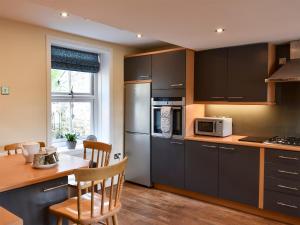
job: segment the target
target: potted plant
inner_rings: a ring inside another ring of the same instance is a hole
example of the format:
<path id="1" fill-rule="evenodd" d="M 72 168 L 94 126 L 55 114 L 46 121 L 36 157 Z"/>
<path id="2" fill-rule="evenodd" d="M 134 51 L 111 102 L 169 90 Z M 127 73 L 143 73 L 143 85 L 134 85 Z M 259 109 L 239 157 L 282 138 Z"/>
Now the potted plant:
<path id="1" fill-rule="evenodd" d="M 76 148 L 77 140 L 77 135 L 73 133 L 68 133 L 66 134 L 65 135 L 65 136 L 67 140 L 66 142 L 68 149 L 74 149 Z"/>

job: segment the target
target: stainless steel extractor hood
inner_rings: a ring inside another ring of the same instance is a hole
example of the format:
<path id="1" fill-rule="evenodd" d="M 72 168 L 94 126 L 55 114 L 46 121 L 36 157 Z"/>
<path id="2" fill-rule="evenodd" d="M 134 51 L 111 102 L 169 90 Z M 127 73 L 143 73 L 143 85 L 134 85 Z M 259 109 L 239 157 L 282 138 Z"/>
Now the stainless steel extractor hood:
<path id="1" fill-rule="evenodd" d="M 288 61 L 280 68 L 270 77 L 265 81 L 268 82 L 299 82 L 300 80 L 300 41 L 294 41 L 290 43 L 290 60 Z"/>

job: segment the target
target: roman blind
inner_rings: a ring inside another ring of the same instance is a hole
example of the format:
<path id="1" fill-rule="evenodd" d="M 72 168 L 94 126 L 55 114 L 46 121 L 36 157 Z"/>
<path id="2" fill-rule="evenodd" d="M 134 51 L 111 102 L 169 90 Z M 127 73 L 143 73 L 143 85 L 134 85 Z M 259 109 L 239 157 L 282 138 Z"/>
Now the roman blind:
<path id="1" fill-rule="evenodd" d="M 52 66 L 51 64 L 52 69 L 58 69 L 65 70 L 78 71 L 83 72 L 98 73 L 100 68 L 99 57 L 99 55 L 95 53 L 88 52 L 71 49 L 55 46 L 51 46 L 51 60 Z"/>

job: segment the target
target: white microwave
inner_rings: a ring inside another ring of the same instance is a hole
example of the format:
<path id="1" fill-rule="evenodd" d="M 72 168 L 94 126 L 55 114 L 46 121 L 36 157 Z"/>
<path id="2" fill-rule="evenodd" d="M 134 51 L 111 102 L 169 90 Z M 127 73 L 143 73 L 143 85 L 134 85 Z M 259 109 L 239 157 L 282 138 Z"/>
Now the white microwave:
<path id="1" fill-rule="evenodd" d="M 198 135 L 205 135 L 221 137 L 225 137 L 231 135 L 232 135 L 232 118 L 218 117 L 202 117 L 204 118 L 199 118 L 195 119 L 195 134 Z"/>

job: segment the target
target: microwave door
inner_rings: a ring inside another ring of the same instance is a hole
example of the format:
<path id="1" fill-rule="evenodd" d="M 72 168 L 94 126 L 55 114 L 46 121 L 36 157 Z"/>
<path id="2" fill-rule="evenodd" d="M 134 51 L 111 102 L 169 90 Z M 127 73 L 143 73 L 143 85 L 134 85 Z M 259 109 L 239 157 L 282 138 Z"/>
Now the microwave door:
<path id="1" fill-rule="evenodd" d="M 199 121 L 198 124 L 198 130 L 203 134 L 213 134 L 215 132 L 216 128 L 215 122 L 213 121 Z"/>

